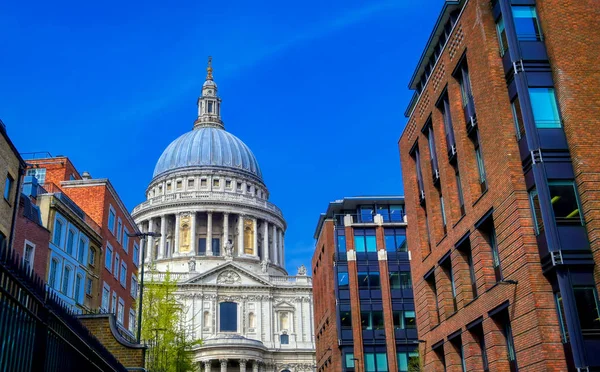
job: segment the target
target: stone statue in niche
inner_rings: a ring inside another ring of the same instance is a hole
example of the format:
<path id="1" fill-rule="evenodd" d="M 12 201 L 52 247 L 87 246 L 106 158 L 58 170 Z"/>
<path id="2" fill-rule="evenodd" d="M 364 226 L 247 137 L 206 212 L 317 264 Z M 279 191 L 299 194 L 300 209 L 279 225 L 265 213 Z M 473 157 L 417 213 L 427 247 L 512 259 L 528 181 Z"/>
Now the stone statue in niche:
<path id="1" fill-rule="evenodd" d="M 266 260 L 265 260 L 261 262 L 261 266 L 262 270 L 263 273 L 267 273 L 269 262 Z"/>
<path id="2" fill-rule="evenodd" d="M 302 265 L 298 267 L 298 270 L 297 275 L 300 276 L 306 276 L 307 270 L 304 264 L 302 264 Z"/>
<path id="3" fill-rule="evenodd" d="M 196 263 L 195 259 L 191 258 L 188 262 L 189 271 L 191 272 L 195 272 L 196 268 Z"/>
<path id="4" fill-rule="evenodd" d="M 191 249 L 190 241 L 191 229 L 190 231 L 191 217 L 189 214 L 182 214 L 180 219 L 179 234 L 180 232 L 179 251 L 181 253 L 189 253 Z"/>
<path id="5" fill-rule="evenodd" d="M 228 240 L 224 248 L 224 256 L 227 258 L 232 258 L 233 256 L 233 244 L 231 240 Z"/>

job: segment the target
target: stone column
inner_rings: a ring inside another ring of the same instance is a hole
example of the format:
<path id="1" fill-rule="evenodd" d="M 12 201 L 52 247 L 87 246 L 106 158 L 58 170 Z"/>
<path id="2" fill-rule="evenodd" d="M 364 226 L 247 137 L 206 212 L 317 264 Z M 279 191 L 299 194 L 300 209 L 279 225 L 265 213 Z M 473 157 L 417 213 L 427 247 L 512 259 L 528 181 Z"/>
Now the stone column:
<path id="1" fill-rule="evenodd" d="M 240 359 L 239 362 L 239 368 L 240 372 L 246 372 L 246 365 L 248 361 L 247 359 Z"/>
<path id="2" fill-rule="evenodd" d="M 228 360 L 226 359 L 220 359 L 220 371 L 223 372 L 227 372 L 227 368 Z"/>
<path id="3" fill-rule="evenodd" d="M 278 238 L 277 226 L 275 225 L 273 225 L 273 246 L 274 262 L 275 264 L 279 264 L 278 245 L 278 241 L 277 236 Z"/>
<path id="4" fill-rule="evenodd" d="M 158 259 L 162 259 L 164 257 L 165 249 L 165 245 L 167 232 L 166 230 L 167 220 L 166 215 L 162 215 L 161 218 L 161 235 L 158 254 Z"/>
<path id="5" fill-rule="evenodd" d="M 263 260 L 266 262 L 270 261 L 269 260 L 269 245 L 268 234 L 269 232 L 268 227 L 268 223 L 265 219 L 263 222 L 263 245 L 262 243 L 263 251 Z"/>
<path id="6" fill-rule="evenodd" d="M 255 360 L 253 362 L 252 369 L 253 367 L 253 372 L 259 372 L 259 361 Z"/>
<path id="7" fill-rule="evenodd" d="M 285 264 L 284 254 L 283 247 L 283 230 L 279 230 L 278 234 L 279 234 L 278 238 L 279 248 L 279 259 L 281 266 L 284 266 Z"/>
<path id="8" fill-rule="evenodd" d="M 206 247 L 206 254 L 207 256 L 211 256 L 213 255 L 212 248 L 212 212 L 207 212 L 207 226 Z"/>
<path id="9" fill-rule="evenodd" d="M 192 212 L 190 218 L 191 218 L 190 245 L 190 255 L 194 257 L 197 253 L 197 249 L 196 224 L 196 212 Z"/>
<path id="10" fill-rule="evenodd" d="M 172 250 L 172 256 L 175 257 L 179 256 L 179 247 L 180 227 L 180 213 L 176 213 L 175 215 L 174 238 L 174 246 Z"/>
<path id="11" fill-rule="evenodd" d="M 244 216 L 240 214 L 238 217 L 238 256 L 242 256 L 244 253 L 244 226 L 243 224 Z"/>
<path id="12" fill-rule="evenodd" d="M 153 257 L 154 239 L 154 237 L 150 236 L 149 236 L 147 240 L 147 243 L 145 248 L 146 250 L 145 262 L 150 262 Z M 153 220 L 151 217 L 148 221 L 148 232 L 154 232 L 154 227 Z"/>
<path id="13" fill-rule="evenodd" d="M 223 256 L 224 255 L 226 243 L 227 245 L 229 238 L 229 214 L 227 213 L 223 213 L 223 238 L 221 251 Z"/>
<path id="14" fill-rule="evenodd" d="M 202 362 L 204 363 L 204 371 L 207 372 L 211 372 L 211 361 L 209 360 L 210 361 L 206 361 Z"/>
<path id="15" fill-rule="evenodd" d="M 253 255 L 257 257 L 258 257 L 258 238 L 257 223 L 257 219 L 255 218 L 252 219 L 253 225 Z"/>

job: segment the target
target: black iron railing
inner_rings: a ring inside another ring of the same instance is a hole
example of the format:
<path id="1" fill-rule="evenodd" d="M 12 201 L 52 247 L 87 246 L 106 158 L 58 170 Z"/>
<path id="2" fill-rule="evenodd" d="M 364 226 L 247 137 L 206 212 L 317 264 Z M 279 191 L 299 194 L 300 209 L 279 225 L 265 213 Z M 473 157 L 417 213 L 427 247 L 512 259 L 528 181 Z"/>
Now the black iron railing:
<path id="1" fill-rule="evenodd" d="M 19 256 L 7 247 L 0 247 L 0 346 L 0 371 L 128 371 L 79 321 L 64 305 L 56 295 L 48 291 L 45 282 L 29 269 Z"/>

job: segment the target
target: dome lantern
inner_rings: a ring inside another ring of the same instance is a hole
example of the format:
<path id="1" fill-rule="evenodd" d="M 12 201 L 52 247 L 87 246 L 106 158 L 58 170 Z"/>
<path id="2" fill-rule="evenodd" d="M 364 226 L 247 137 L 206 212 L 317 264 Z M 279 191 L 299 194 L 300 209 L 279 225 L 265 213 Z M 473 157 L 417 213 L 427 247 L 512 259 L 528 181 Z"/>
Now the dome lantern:
<path id="1" fill-rule="evenodd" d="M 214 127 L 224 129 L 224 125 L 221 119 L 220 111 L 221 103 L 221 98 L 217 96 L 217 86 L 213 78 L 212 57 L 209 56 L 208 59 L 206 80 L 203 85 L 201 95 L 198 99 L 197 103 L 198 109 L 198 116 L 194 124 L 193 129 L 197 129 L 205 127 Z"/>

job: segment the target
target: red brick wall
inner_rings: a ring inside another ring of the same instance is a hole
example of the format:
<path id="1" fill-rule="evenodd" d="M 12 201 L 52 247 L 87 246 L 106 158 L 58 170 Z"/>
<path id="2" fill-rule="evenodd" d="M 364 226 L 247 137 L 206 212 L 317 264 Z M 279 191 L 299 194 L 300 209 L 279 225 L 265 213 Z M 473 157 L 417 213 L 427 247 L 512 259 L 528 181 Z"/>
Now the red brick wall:
<path id="1" fill-rule="evenodd" d="M 512 117 L 491 8 L 489 0 L 470 0 L 459 20 L 410 118 L 399 143 L 406 199 L 408 246 L 412 253 L 411 269 L 415 290 L 419 337 L 425 341 L 420 347 L 426 370 L 434 371 L 440 368 L 431 346 L 472 321 L 483 314 L 485 338 L 491 370 L 507 370 L 506 354 L 497 324 L 487 316 L 487 312 L 508 299 L 511 304 L 509 311 L 520 370 L 566 370 L 552 288 L 542 274 Z M 451 75 L 464 51 L 467 58 L 480 131 L 480 140 L 487 175 L 488 192 L 480 192 L 473 145 L 466 133 L 458 82 Z M 459 208 L 454 168 L 448 162 L 442 115 L 434 105 L 446 84 L 449 98 L 465 204 L 466 214 L 462 217 Z M 518 280 L 518 285 L 495 285 L 489 245 L 474 228 L 474 224 L 492 207 L 503 274 L 506 279 Z M 431 113 L 441 176 L 441 189 L 445 200 L 448 232 L 443 233 L 438 192 L 432 182 L 427 141 L 421 130 Z M 433 252 L 428 253 L 423 208 L 419 205 L 415 164 L 408 152 L 416 140 L 419 144 Z M 471 231 L 471 243 L 479 297 L 470 302 L 470 280 L 464 257 L 453 246 L 467 231 Z M 451 303 L 450 283 L 447 275 L 436 262 L 450 250 L 457 284 L 458 312 L 454 313 Z M 422 276 L 433 267 L 435 272 L 441 323 L 435 327 L 435 307 L 428 285 Z M 472 338 L 464 331 L 462 342 L 470 364 L 480 363 L 480 358 L 472 345 Z M 456 370 L 457 351 L 447 342 L 444 346 L 448 368 Z M 420 292 L 427 294 L 427 300 L 418 300 Z"/>
<path id="2" fill-rule="evenodd" d="M 46 228 L 37 224 L 24 216 L 23 211 L 23 202 L 20 202 L 15 229 L 15 235 L 13 245 L 15 251 L 22 257 L 24 253 L 25 239 L 35 245 L 33 271 L 41 278 L 45 280 L 47 268 L 49 247 L 50 233 Z"/>
<path id="3" fill-rule="evenodd" d="M 99 288 L 101 294 L 104 281 L 110 286 L 112 295 L 112 290 L 116 291 L 118 297 L 122 298 L 124 302 L 124 327 L 129 328 L 129 310 L 132 308 L 137 311 L 134 298 L 130 295 L 131 278 L 131 272 L 138 273 L 137 267 L 133 263 L 132 257 L 133 251 L 133 244 L 135 241 L 139 245 L 139 238 L 129 238 L 129 249 L 126 253 L 121 244 L 109 229 L 108 225 L 109 207 L 112 206 L 116 212 L 115 225 L 115 235 L 117 228 L 117 222 L 120 217 L 124 227 L 131 233 L 135 232 L 135 228 L 127 219 L 128 211 L 120 209 L 119 204 L 110 191 L 108 184 L 101 184 L 99 185 L 89 185 L 63 187 L 64 192 L 83 209 L 101 228 L 102 232 L 103 244 L 102 249 L 103 253 L 102 257 L 105 258 L 106 241 L 113 247 L 113 268 L 116 254 L 118 254 L 121 261 L 126 263 L 127 267 L 127 274 L 126 287 L 122 286 L 113 273 L 108 271 L 104 266 L 104 261 L 100 263 L 101 267 L 101 271 Z"/>
<path id="4" fill-rule="evenodd" d="M 67 157 L 55 157 L 57 158 L 39 159 L 27 160 L 27 164 L 37 165 L 35 166 L 28 166 L 28 168 L 45 168 L 46 172 L 45 183 L 53 183 L 59 186 L 61 181 L 69 180 L 72 174 L 77 179 L 81 179 L 79 173 L 71 162 Z"/>
<path id="5" fill-rule="evenodd" d="M 312 260 L 313 276 L 314 310 L 314 317 L 316 344 L 316 351 L 317 371 L 341 371 L 343 366 L 342 357 L 342 353 L 338 347 L 337 320 L 335 288 L 335 283 L 336 279 L 333 266 L 335 250 L 334 225 L 333 221 L 324 221 Z"/>
<path id="6" fill-rule="evenodd" d="M 553 68 L 553 79 L 564 128 L 569 145 L 577 185 L 593 254 L 596 262 L 600 262 L 600 144 L 597 140 L 595 134 L 600 126 L 600 75 L 600 71 L 597 67 L 599 55 L 596 45 L 600 45 L 600 34 L 597 29 L 600 16 L 600 7 L 596 0 L 538 0 L 537 7 L 550 62 Z M 600 283 L 600 268 L 596 264 L 595 271 L 596 283 Z"/>

